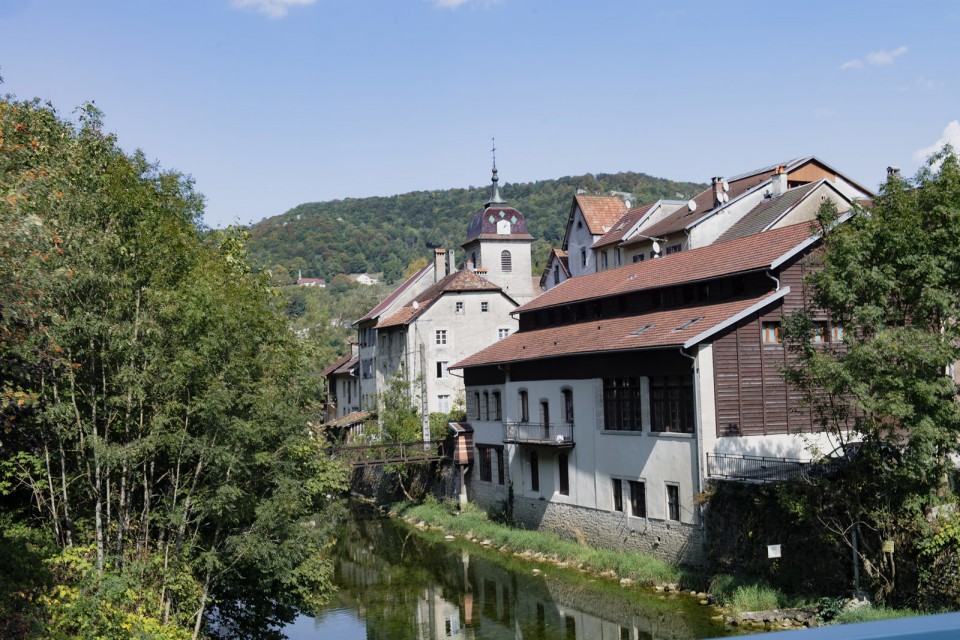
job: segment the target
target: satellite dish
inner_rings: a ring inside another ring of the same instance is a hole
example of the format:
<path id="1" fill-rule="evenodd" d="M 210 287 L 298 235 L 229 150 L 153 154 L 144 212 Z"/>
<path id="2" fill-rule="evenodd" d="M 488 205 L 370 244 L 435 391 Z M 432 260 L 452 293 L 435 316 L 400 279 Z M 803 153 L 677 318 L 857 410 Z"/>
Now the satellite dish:
<path id="1" fill-rule="evenodd" d="M 687 205 L 690 212 L 692 212 L 696 211 L 697 207 L 696 200 L 692 199 L 688 201 Z"/>
<path id="2" fill-rule="evenodd" d="M 723 180 L 722 183 L 722 188 L 724 192 L 730 191 L 729 190 L 729 183 L 725 180 Z"/>
<path id="3" fill-rule="evenodd" d="M 418 301 L 414 300 L 412 303 L 412 307 L 416 310 L 419 309 L 419 305 L 420 306 Z"/>
<path id="4" fill-rule="evenodd" d="M 729 201 L 729 196 L 727 193 L 723 193 L 721 194 L 722 198 L 722 202 L 725 203 Z"/>
<path id="5" fill-rule="evenodd" d="M 653 251 L 658 254 L 661 252 L 661 246 L 659 242 L 655 240 L 654 239 L 652 246 Z"/>

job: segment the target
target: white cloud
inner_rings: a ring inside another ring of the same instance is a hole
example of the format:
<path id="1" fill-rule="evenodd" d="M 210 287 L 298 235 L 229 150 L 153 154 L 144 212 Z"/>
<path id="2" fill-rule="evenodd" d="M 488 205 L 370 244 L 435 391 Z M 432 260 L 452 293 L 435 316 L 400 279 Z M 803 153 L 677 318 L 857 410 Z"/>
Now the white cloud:
<path id="1" fill-rule="evenodd" d="M 954 120 L 949 123 L 944 130 L 940 139 L 932 145 L 926 148 L 914 152 L 914 160 L 922 161 L 932 154 L 940 150 L 945 144 L 949 144 L 953 146 L 955 150 L 960 149 L 960 121 Z"/>
<path id="2" fill-rule="evenodd" d="M 920 75 L 915 84 L 918 89 L 929 91 L 933 91 L 938 90 L 943 88 L 943 82 L 938 83 L 930 79 Z"/>
<path id="3" fill-rule="evenodd" d="M 909 51 L 907 46 L 902 46 L 895 49 L 888 51 L 881 50 L 868 53 L 865 57 L 867 63 L 874 66 L 882 66 L 892 64 L 896 58 L 905 54 Z M 840 70 L 860 69 L 864 66 L 864 62 L 859 59 L 852 59 L 842 63 L 839 67 Z"/>
<path id="4" fill-rule="evenodd" d="M 486 7 L 500 2 L 500 0 L 431 0 L 434 7 L 453 10 L 467 4 L 478 4 Z"/>
<path id="5" fill-rule="evenodd" d="M 896 58 L 907 53 L 908 49 L 906 46 L 902 46 L 890 51 L 884 51 L 882 50 L 868 53 L 866 56 L 867 61 L 872 65 L 879 66 L 892 64 Z"/>
<path id="6" fill-rule="evenodd" d="M 240 9 L 253 9 L 265 14 L 273 18 L 280 18 L 286 16 L 290 8 L 294 6 L 304 6 L 314 4 L 317 0 L 231 0 L 232 7 Z"/>

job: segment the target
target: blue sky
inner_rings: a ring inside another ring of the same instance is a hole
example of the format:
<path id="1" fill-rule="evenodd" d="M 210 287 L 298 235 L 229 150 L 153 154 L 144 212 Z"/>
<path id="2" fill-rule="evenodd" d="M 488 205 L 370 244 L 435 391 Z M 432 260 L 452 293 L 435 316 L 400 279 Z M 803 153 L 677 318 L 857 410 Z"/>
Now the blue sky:
<path id="1" fill-rule="evenodd" d="M 960 146 L 960 2 L 908 2 L 648 2 L 625 0 L 1 0 L 0 5 L 0 91 L 50 100 L 65 114 L 91 99 L 105 112 L 107 126 L 128 150 L 139 148 L 163 166 L 191 174 L 207 200 L 207 225 L 255 222 L 303 202 L 488 184 L 491 137 L 496 136 L 501 180 L 517 182 L 594 172 L 636 171 L 679 180 L 707 181 L 799 156 L 815 155 L 869 188 L 877 186 L 891 163 L 912 175 L 924 155 L 946 138 Z"/>

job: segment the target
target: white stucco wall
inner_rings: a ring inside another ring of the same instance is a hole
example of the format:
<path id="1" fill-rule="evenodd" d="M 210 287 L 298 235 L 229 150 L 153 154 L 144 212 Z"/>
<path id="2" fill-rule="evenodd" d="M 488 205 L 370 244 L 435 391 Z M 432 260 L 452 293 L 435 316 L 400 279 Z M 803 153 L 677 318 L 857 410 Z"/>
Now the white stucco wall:
<path id="1" fill-rule="evenodd" d="M 591 234 L 587 224 L 578 206 L 571 220 L 567 239 L 568 265 L 571 277 L 575 277 L 596 271 L 593 253 L 591 248 L 593 244 L 600 236 Z M 582 266 L 581 249 L 586 252 L 586 266 Z"/>

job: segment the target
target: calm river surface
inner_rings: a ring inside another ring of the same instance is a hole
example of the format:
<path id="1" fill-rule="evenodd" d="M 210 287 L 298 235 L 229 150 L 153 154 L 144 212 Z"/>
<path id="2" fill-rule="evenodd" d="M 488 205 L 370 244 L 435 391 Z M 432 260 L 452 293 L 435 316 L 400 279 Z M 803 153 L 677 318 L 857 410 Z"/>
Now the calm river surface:
<path id="1" fill-rule="evenodd" d="M 339 589 L 325 610 L 315 617 L 302 616 L 283 630 L 291 640 L 393 640 L 488 639 L 565 640 L 582 639 L 633 640 L 710 638 L 727 635 L 723 625 L 709 619 L 712 610 L 684 597 L 669 598 L 634 588 L 624 589 L 612 581 L 595 579 L 571 569 L 559 569 L 550 565 L 524 561 L 496 550 L 488 550 L 463 541 L 445 542 L 441 533 L 416 531 L 403 522 L 357 515 L 342 526 L 335 552 L 336 583 Z"/>

